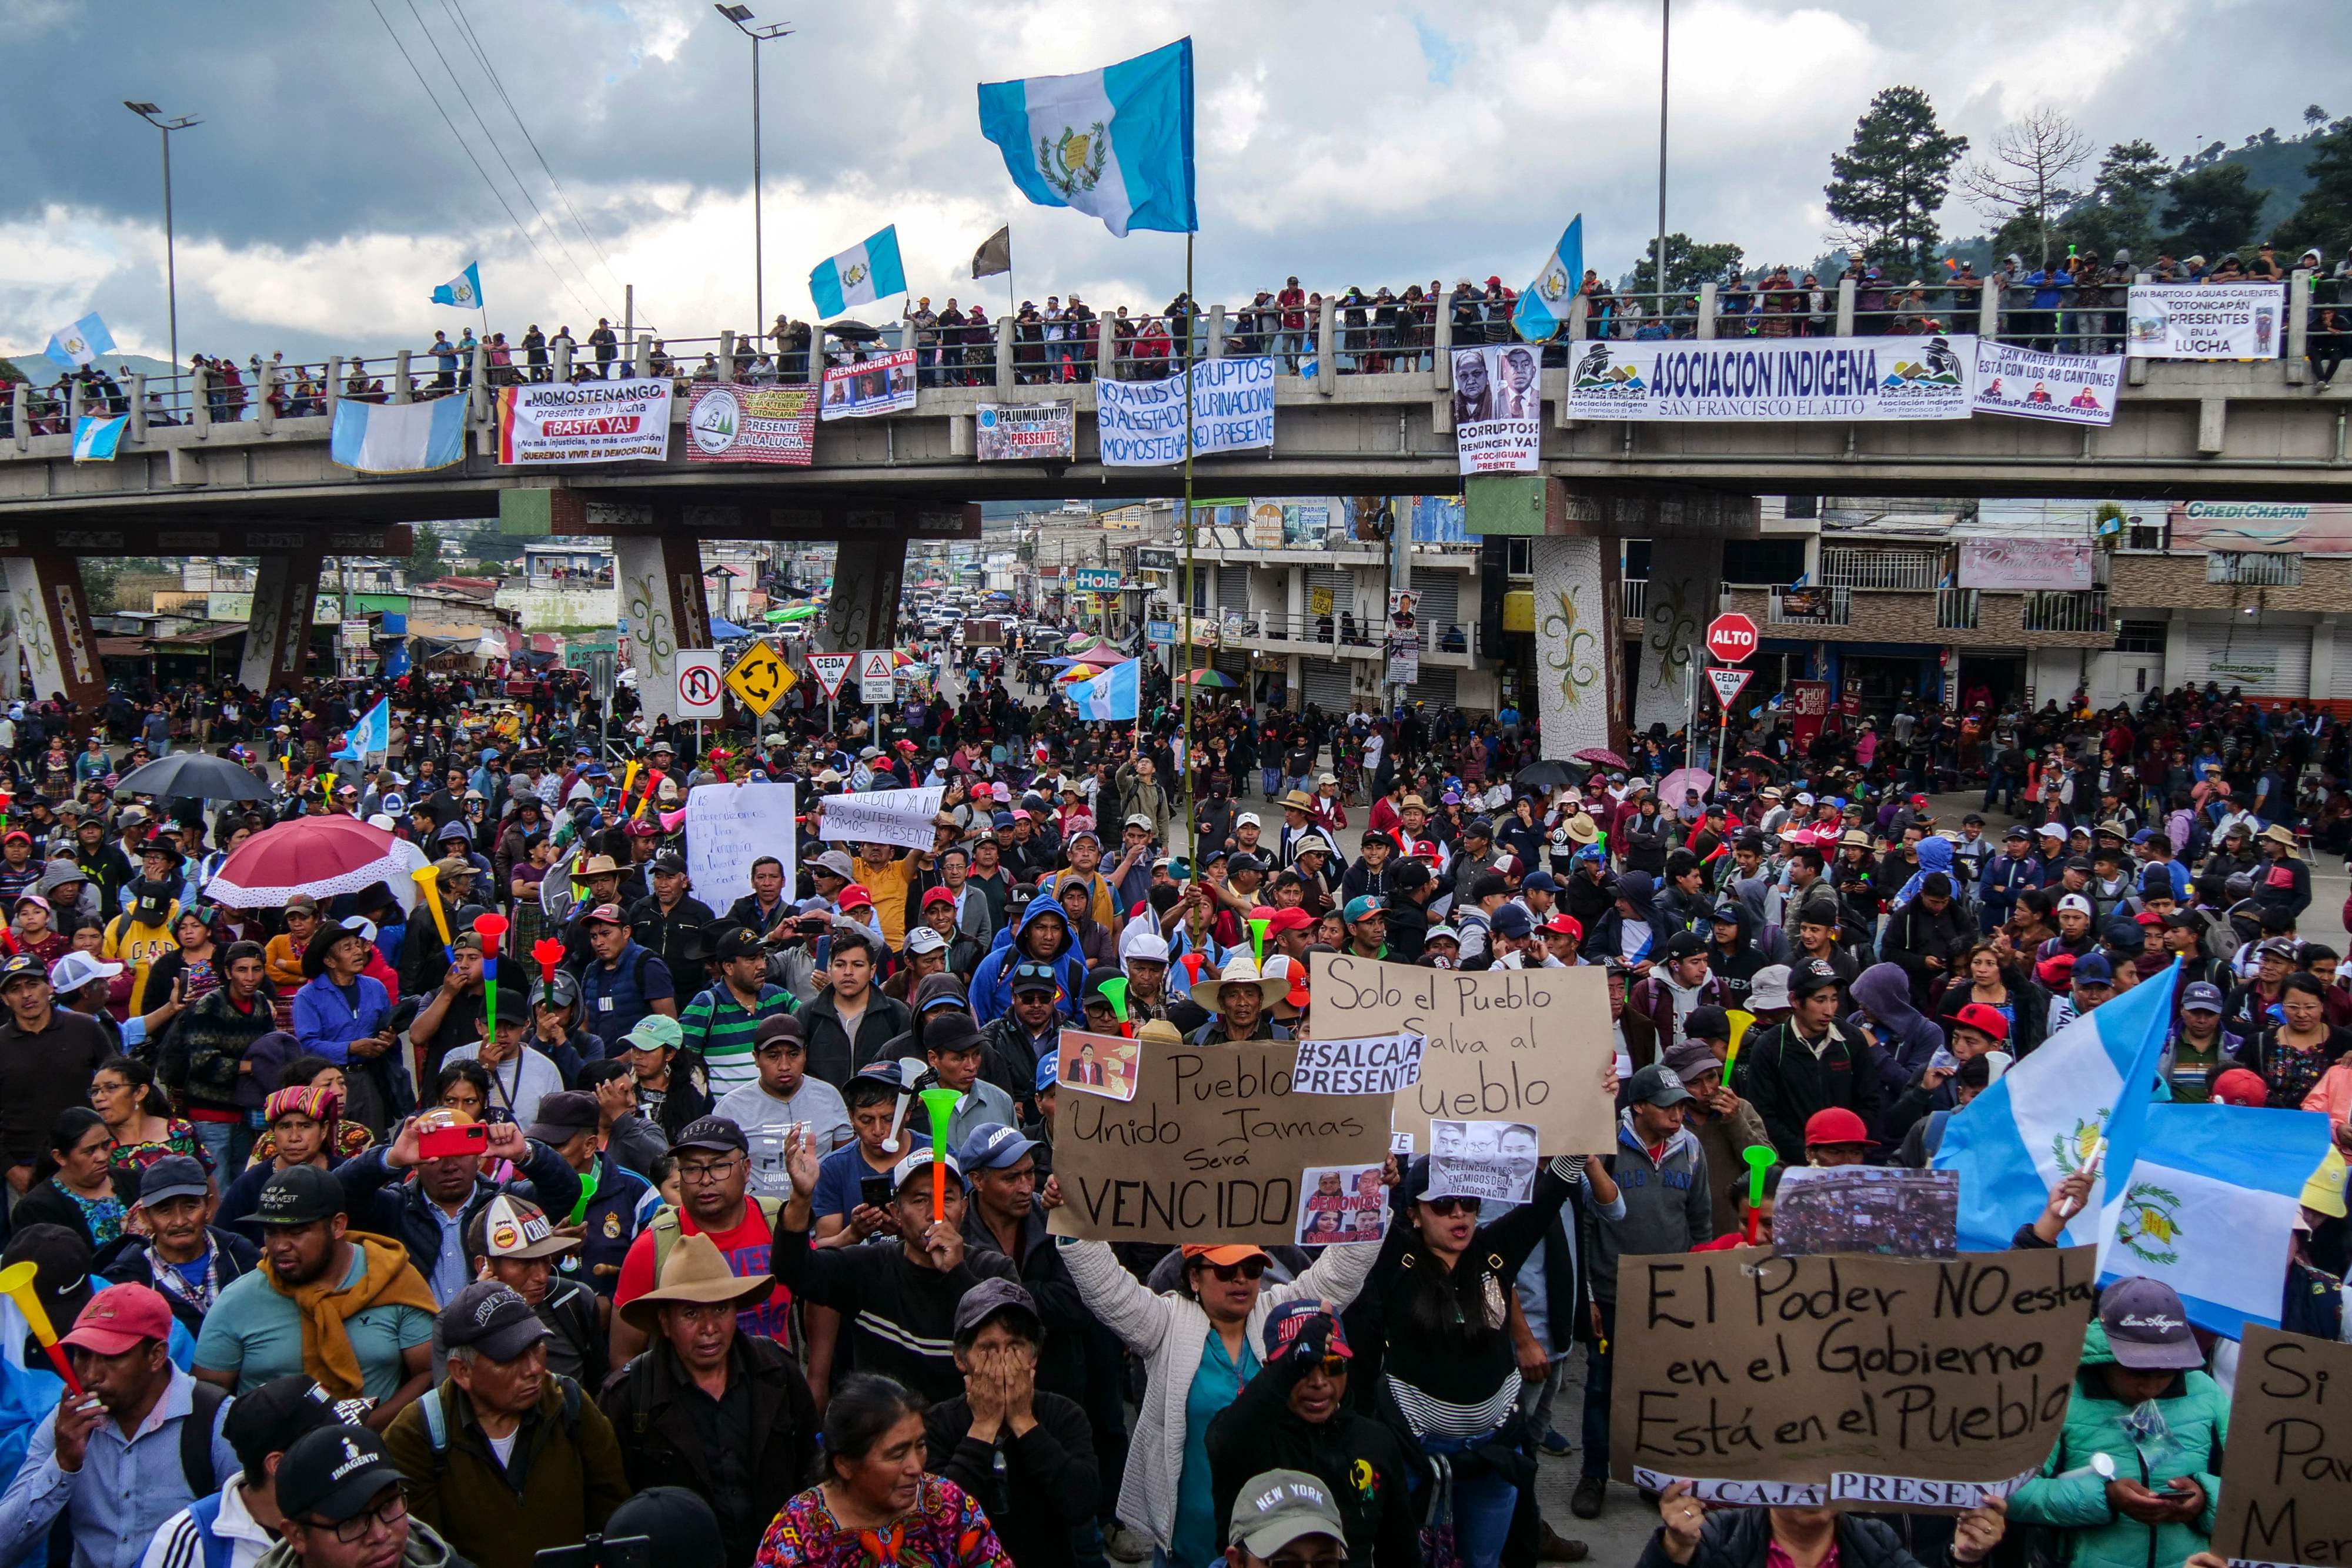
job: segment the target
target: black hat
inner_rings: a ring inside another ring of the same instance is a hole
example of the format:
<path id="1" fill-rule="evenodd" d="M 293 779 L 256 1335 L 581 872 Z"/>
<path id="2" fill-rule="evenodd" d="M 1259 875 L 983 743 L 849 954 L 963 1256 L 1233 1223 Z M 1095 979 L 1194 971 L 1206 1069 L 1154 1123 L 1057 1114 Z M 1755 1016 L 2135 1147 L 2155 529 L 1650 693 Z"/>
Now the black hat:
<path id="1" fill-rule="evenodd" d="M 505 1364 L 519 1359 L 533 1345 L 552 1333 L 519 1292 L 497 1281 L 480 1281 L 467 1285 L 440 1312 L 437 1322 L 444 1343 L 453 1349 L 471 1346 L 492 1362 Z"/>
<path id="2" fill-rule="evenodd" d="M 732 1120 L 719 1116 L 705 1116 L 688 1124 L 670 1145 L 670 1152 L 675 1155 L 688 1148 L 711 1152 L 749 1152 L 748 1139 L 740 1125 Z"/>
<path id="3" fill-rule="evenodd" d="M 982 1049 L 983 1042 L 979 1028 L 968 1014 L 944 1012 L 936 1018 L 927 1021 L 923 1032 L 923 1047 L 927 1052 L 945 1053 L 971 1051 Z"/>
<path id="4" fill-rule="evenodd" d="M 660 1486 L 639 1492 L 614 1510 L 604 1527 L 604 1539 L 610 1543 L 642 1538 L 650 1543 L 653 1568 L 698 1568 L 724 1560 L 726 1549 L 714 1511 L 704 1498 L 682 1487 Z"/>
<path id="5" fill-rule="evenodd" d="M 1671 961 L 1701 955 L 1706 951 L 1706 943 L 1696 932 L 1681 931 L 1674 934 L 1667 942 L 1664 955 Z"/>
<path id="6" fill-rule="evenodd" d="M 1833 987 L 1841 983 L 1835 966 L 1827 960 L 1816 958 L 1805 960 L 1793 967 L 1789 983 L 1791 997 L 1802 997 L 1827 987 Z"/>
<path id="7" fill-rule="evenodd" d="M 541 1095 L 528 1131 L 530 1138 L 552 1145 L 562 1144 L 582 1131 L 596 1131 L 601 1125 L 600 1109 L 594 1093 L 582 1091 L 563 1091 Z"/>
<path id="8" fill-rule="evenodd" d="M 20 953 L 9 957 L 5 963 L 0 963 L 0 992 L 17 979 L 28 977 L 47 981 L 47 967 L 37 956 L 28 953 Z"/>
<path id="9" fill-rule="evenodd" d="M 331 1173 L 315 1166 L 302 1166 L 283 1168 L 270 1176 L 258 1196 L 255 1211 L 240 1218 L 240 1224 L 303 1226 L 330 1218 L 347 1212 L 341 1184 Z"/>
<path id="10" fill-rule="evenodd" d="M 35 1288 L 53 1325 L 70 1326 L 94 1293 L 89 1275 L 93 1251 L 85 1239 L 63 1226 L 47 1222 L 20 1226 L 8 1239 L 5 1250 L 0 1250 L 0 1267 L 29 1260 L 36 1265 Z"/>
<path id="11" fill-rule="evenodd" d="M 731 925 L 718 936 L 713 947 L 716 958 L 722 963 L 747 957 L 763 956 L 765 950 L 758 938 L 746 926 Z"/>
<path id="12" fill-rule="evenodd" d="M 366 938 L 360 931 L 336 921 L 326 921 L 321 923 L 304 949 L 301 965 L 305 977 L 315 978 L 324 972 L 326 959 L 336 943 L 347 937 Z"/>
<path id="13" fill-rule="evenodd" d="M 1001 1276 L 985 1279 L 964 1292 L 958 1301 L 953 1317 L 953 1333 L 959 1339 L 976 1333 L 993 1316 L 1011 1310 L 1026 1315 L 1037 1333 L 1043 1333 L 1042 1317 L 1032 1294 L 1017 1281 Z"/>
<path id="14" fill-rule="evenodd" d="M 230 1444 L 245 1474 L 257 1477 L 265 1474 L 268 1454 L 284 1451 L 311 1430 L 344 1424 L 361 1425 L 375 1402 L 363 1397 L 337 1400 L 305 1375 L 292 1374 L 271 1380 L 235 1398 L 222 1422 L 221 1436 Z"/>
<path id="15" fill-rule="evenodd" d="M 168 1155 L 158 1158 L 139 1174 L 136 1203 L 150 1207 L 174 1197 L 206 1197 L 212 1190 L 202 1165 L 193 1157 L 181 1155 Z"/>
<path id="16" fill-rule="evenodd" d="M 399 1484 L 401 1478 L 378 1435 L 359 1425 L 338 1425 L 313 1430 L 294 1442 L 284 1453 L 275 1477 L 275 1496 L 280 1514 L 298 1522 L 312 1517 L 337 1525 L 361 1515 L 378 1496 Z"/>

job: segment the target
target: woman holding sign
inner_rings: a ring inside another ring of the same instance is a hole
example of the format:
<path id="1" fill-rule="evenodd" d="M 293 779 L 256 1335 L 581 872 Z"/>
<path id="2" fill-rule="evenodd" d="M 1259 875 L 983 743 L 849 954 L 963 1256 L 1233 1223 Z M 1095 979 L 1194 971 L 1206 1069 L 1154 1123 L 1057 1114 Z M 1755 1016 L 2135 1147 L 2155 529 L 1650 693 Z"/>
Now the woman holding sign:
<path id="1" fill-rule="evenodd" d="M 1431 1161 L 1417 1159 L 1398 1191 L 1403 1222 L 1391 1225 L 1370 1281 L 1389 1332 L 1384 1376 L 1396 1406 L 1430 1458 L 1448 1466 L 1454 1547 L 1466 1568 L 1497 1568 L 1521 1489 L 1534 1480 L 1533 1446 L 1520 1430 L 1521 1374 L 1507 1323 L 1511 1294 L 1518 1270 L 1580 1186 L 1605 1218 L 1622 1218 L 1624 1198 L 1600 1158 L 1562 1156 L 1552 1160 L 1535 1176 L 1530 1200 L 1482 1226 L 1479 1199 L 1430 1189 Z"/>

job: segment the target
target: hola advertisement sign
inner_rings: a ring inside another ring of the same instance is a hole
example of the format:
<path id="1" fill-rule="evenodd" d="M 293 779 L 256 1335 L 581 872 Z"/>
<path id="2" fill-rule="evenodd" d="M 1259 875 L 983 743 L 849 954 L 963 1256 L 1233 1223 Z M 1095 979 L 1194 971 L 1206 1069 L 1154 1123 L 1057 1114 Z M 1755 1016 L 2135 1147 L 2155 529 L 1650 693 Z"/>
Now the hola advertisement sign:
<path id="1" fill-rule="evenodd" d="M 830 367 L 824 371 L 822 417 L 826 420 L 878 415 L 914 409 L 917 399 L 916 350 L 908 349 L 878 354 L 856 364 Z"/>
<path id="2" fill-rule="evenodd" d="M 1196 455 L 1273 446 L 1275 421 L 1274 362 L 1270 357 L 1206 360 L 1192 367 L 1193 447 Z M 1097 431 L 1102 463 L 1108 466 L 1170 465 L 1184 461 L 1185 379 L 1176 377 L 1155 382 L 1097 382 Z"/>
<path id="3" fill-rule="evenodd" d="M 817 413 L 815 390 L 730 384 L 697 385 L 689 407 L 686 456 L 692 462 L 752 462 L 803 466 L 812 465 Z"/>
<path id="4" fill-rule="evenodd" d="M 499 462 L 503 465 L 536 466 L 618 461 L 666 461 L 674 384 L 666 377 L 571 383 L 531 383 L 499 389 Z"/>
<path id="5" fill-rule="evenodd" d="M 1596 340 L 1579 344 L 1571 361 L 1568 416 L 1578 419 L 1646 421 L 1865 421 L 1964 419 L 1971 414 L 1977 340 L 1971 335 L 1641 341 Z"/>
<path id="6" fill-rule="evenodd" d="M 2284 285 L 2276 283 L 2225 284 L 2138 284 L 2128 287 L 2126 347 L 2129 357 L 2201 360 L 2269 359 L 2280 355 L 2285 313 Z"/>
<path id="7" fill-rule="evenodd" d="M 2070 423 L 2105 426 L 2113 423 L 2125 357 L 2054 354 L 1979 338 L 1975 354 L 1976 387 L 1972 407 L 1979 412 Z"/>

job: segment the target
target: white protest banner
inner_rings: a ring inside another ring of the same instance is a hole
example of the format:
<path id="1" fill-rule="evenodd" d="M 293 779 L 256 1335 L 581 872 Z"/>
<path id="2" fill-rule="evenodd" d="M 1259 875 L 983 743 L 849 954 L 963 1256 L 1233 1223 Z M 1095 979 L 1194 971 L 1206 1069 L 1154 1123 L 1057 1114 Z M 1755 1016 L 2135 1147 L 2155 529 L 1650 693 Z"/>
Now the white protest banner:
<path id="1" fill-rule="evenodd" d="M 1545 1155 L 1590 1153 L 1609 1148 L 1616 1109 L 1603 1084 L 1615 1055 L 1605 978 L 1600 967 L 1532 970 L 1439 971 L 1344 955 L 1315 954 L 1309 957 L 1314 1032 L 1338 1040 L 1410 1033 L 1425 1037 L 1425 1052 L 1418 1082 L 1397 1092 L 1392 1128 L 1426 1141 L 1433 1120 L 1478 1119 L 1532 1124 Z"/>
<path id="2" fill-rule="evenodd" d="M 2054 422 L 2105 426 L 2113 423 L 2125 356 L 2053 354 L 1980 338 L 1976 346 L 1974 411 Z"/>
<path id="3" fill-rule="evenodd" d="M 1541 434 L 1540 361 L 1538 350 L 1524 345 L 1461 348 L 1453 350 L 1453 418 L 1461 473 L 1533 472 L 1538 468 Z"/>
<path id="4" fill-rule="evenodd" d="M 877 354 L 856 364 L 828 367 L 824 373 L 822 417 L 826 420 L 871 416 L 913 409 L 917 402 L 916 350 L 908 349 Z"/>
<path id="5" fill-rule="evenodd" d="M 933 787 L 909 789 L 852 792 L 823 797 L 817 805 L 821 814 L 820 836 L 828 842 L 877 842 L 929 852 L 937 842 L 933 820 L 940 811 L 944 789 Z"/>
<path id="6" fill-rule="evenodd" d="M 2128 288 L 2126 347 L 2129 357 L 2203 360 L 2268 359 L 2279 355 L 2284 329 L 2285 285 L 2276 283 L 2135 284 Z"/>
<path id="7" fill-rule="evenodd" d="M 1576 419 L 1711 421 L 1847 421 L 1965 419 L 1971 413 L 1976 340 L 1972 335 L 1637 341 L 1599 340 L 1572 345 L 1568 414 Z"/>
<path id="8" fill-rule="evenodd" d="M 666 378 L 560 383 L 531 383 L 499 389 L 499 462 L 505 465 L 539 465 L 618 461 L 665 461 L 667 455 L 673 383 Z"/>
<path id="9" fill-rule="evenodd" d="M 1295 1094 L 1351 1094 L 1392 1092 L 1419 1083 L 1426 1040 L 1414 1034 L 1398 1034 L 1367 1039 L 1299 1041 L 1297 1065 L 1290 1086 Z"/>
<path id="10" fill-rule="evenodd" d="M 794 787 L 789 783 L 751 782 L 698 786 L 688 792 L 686 826 L 687 857 L 690 885 L 702 901 L 719 909 L 752 892 L 750 875 L 753 862 L 772 857 L 782 863 L 784 888 L 790 889 L 794 883 L 794 847 L 797 841 Z"/>
<path id="11" fill-rule="evenodd" d="M 805 466 L 813 463 L 817 395 L 814 388 L 725 384 L 696 385 L 689 406 L 686 455 L 692 462 L 753 462 Z"/>
<path id="12" fill-rule="evenodd" d="M 1269 357 L 1204 360 L 1192 368 L 1194 452 L 1199 455 L 1273 445 L 1275 414 L 1274 362 Z M 1098 441 L 1102 463 L 1108 467 L 1181 464 L 1184 456 L 1185 385 L 1181 377 L 1150 382 L 1097 382 Z"/>
<path id="13" fill-rule="evenodd" d="M 976 458 L 982 462 L 1023 460 L 1069 460 L 1075 456 L 1076 402 L 1066 399 L 1036 403 L 1012 404 L 981 403 L 974 415 Z"/>

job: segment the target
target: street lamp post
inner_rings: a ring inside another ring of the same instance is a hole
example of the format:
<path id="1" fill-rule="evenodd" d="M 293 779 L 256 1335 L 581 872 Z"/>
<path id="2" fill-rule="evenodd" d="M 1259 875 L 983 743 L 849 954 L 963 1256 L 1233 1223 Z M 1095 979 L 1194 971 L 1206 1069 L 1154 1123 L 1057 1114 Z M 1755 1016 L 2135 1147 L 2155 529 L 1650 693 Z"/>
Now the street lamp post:
<path id="1" fill-rule="evenodd" d="M 760 72 L 760 45 L 773 38 L 789 36 L 793 29 L 787 24 L 752 25 L 753 14 L 748 5 L 738 4 L 716 4 L 714 8 L 752 42 L 751 100 L 753 140 L 755 332 L 763 337 L 767 330 L 763 289 L 764 281 Z"/>
<path id="2" fill-rule="evenodd" d="M 170 143 L 170 133 L 202 123 L 199 118 L 189 116 L 166 119 L 154 102 L 124 99 L 125 107 L 156 128 L 162 132 L 163 197 L 167 247 L 167 302 L 172 373 L 175 377 L 181 371 L 176 335 L 176 289 L 175 239 L 173 212 Z"/>

